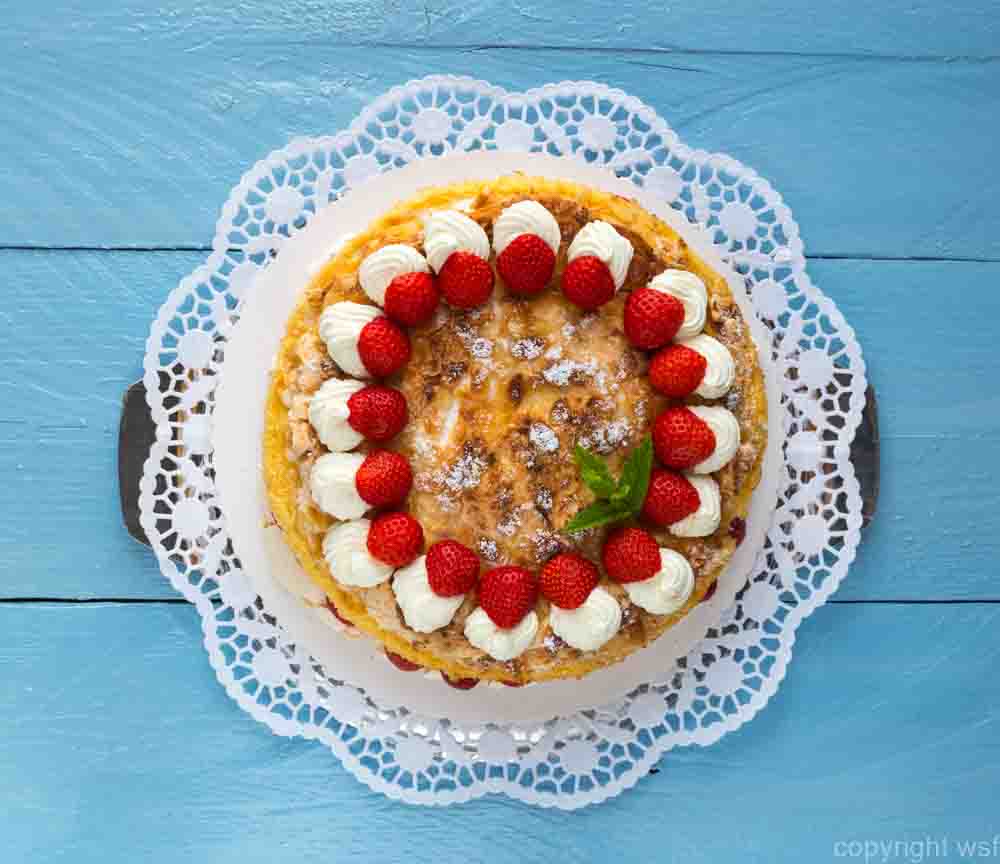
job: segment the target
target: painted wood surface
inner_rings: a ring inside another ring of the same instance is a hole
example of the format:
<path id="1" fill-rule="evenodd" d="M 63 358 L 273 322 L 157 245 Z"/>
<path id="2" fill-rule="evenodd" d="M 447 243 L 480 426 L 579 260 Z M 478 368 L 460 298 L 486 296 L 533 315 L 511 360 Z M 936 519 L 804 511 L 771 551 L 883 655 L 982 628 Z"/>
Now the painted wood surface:
<path id="1" fill-rule="evenodd" d="M 410 43 L 378 47 L 337 44 L 336 29 L 290 28 L 282 38 L 269 31 L 256 37 L 233 19 L 228 36 L 198 29 L 200 19 L 124 12 L 97 18 L 79 32 L 21 25 L 0 30 L 0 56 L 5 57 L 5 158 L 0 161 L 0 246 L 202 246 L 209 242 L 222 200 L 252 163 L 296 134 L 323 134 L 346 126 L 366 104 L 390 87 L 433 71 L 474 75 L 515 90 L 565 79 L 589 78 L 622 88 L 653 105 L 691 145 L 727 152 L 750 165 L 779 188 L 803 225 L 811 254 L 852 256 L 1000 258 L 999 176 L 994 167 L 996 118 L 1000 112 L 1000 59 L 983 56 L 900 58 L 837 54 L 696 52 L 679 57 L 611 49 L 446 48 Z M 792 45 L 801 26 L 789 24 L 783 33 Z M 517 45 L 531 37 L 526 24 Z M 663 29 L 671 17 L 660 11 Z"/>
<path id="2" fill-rule="evenodd" d="M 239 710 L 216 684 L 200 646 L 198 615 L 189 606 L 42 606 L 0 606 L 0 664 L 0 788 L 4 788 L 4 860 L 31 864 L 208 861 L 216 864 L 287 861 L 330 862 L 609 862 L 833 862 L 836 841 L 914 839 L 926 836 L 983 839 L 996 833 L 995 783 L 1000 772 L 1000 692 L 997 606 L 825 606 L 802 628 L 791 674 L 769 706 L 749 725 L 708 749 L 690 748 L 667 755 L 659 773 L 608 804 L 571 814 L 540 810 L 496 797 L 444 810 L 398 805 L 359 786 L 321 745 L 275 737 Z"/>
<path id="3" fill-rule="evenodd" d="M 994 454 L 1000 437 L 995 326 L 1000 317 L 1000 225 L 995 157 L 1000 111 L 1000 8 L 977 0 L 931 0 L 654 3 L 649 0 L 423 0 L 286 0 L 54 0 L 41 6 L 1 2 L 0 270 L 3 274 L 0 353 L 0 633 L 0 858 L 3 862 L 378 861 L 790 861 L 838 861 L 837 841 L 951 840 L 991 840 L 1000 830 L 995 803 L 1000 767 L 998 648 L 1000 522 Z M 762 716 L 713 747 L 672 752 L 656 775 L 607 805 L 568 816 L 495 798 L 448 810 L 406 808 L 365 790 L 319 745 L 276 738 L 237 709 L 213 680 L 194 611 L 174 598 L 148 551 L 127 537 L 119 522 L 114 458 L 120 394 L 137 377 L 150 317 L 173 285 L 203 259 L 220 205 L 244 169 L 294 135 L 334 132 L 386 88 L 435 72 L 473 75 L 516 90 L 556 80 L 590 78 L 627 90 L 655 107 L 691 145 L 734 154 L 772 181 L 796 212 L 811 256 L 810 272 L 855 327 L 880 398 L 884 454 L 880 512 L 841 591 L 801 629 L 789 677 Z"/>

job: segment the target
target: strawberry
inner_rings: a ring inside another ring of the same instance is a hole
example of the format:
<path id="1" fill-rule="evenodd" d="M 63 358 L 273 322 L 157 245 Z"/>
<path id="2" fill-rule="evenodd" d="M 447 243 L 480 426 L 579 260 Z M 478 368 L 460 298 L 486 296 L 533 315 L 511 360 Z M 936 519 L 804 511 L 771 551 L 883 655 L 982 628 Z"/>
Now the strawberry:
<path id="1" fill-rule="evenodd" d="M 449 304 L 459 309 L 470 309 L 483 304 L 490 298 L 494 285 L 494 273 L 489 263 L 473 253 L 459 250 L 449 255 L 438 276 L 438 283 L 442 294 Z"/>
<path id="2" fill-rule="evenodd" d="M 427 322 L 433 315 L 439 301 L 439 291 L 431 274 L 420 272 L 412 272 L 399 275 L 391 281 L 386 290 L 383 306 L 386 314 L 395 321 L 405 326 L 415 327 Z"/>
<path id="3" fill-rule="evenodd" d="M 406 672 L 418 670 L 422 668 L 419 664 L 414 663 L 401 656 L 386 649 L 383 650 L 388 660 L 399 669 Z"/>
<path id="4" fill-rule="evenodd" d="M 465 690 L 469 690 L 473 688 L 479 683 L 479 679 L 473 678 L 452 678 L 443 672 L 441 672 L 442 679 L 449 685 L 456 689 Z"/>
<path id="5" fill-rule="evenodd" d="M 409 515 L 400 511 L 380 515 L 372 521 L 367 538 L 367 547 L 370 554 L 378 560 L 395 567 L 402 567 L 410 563 L 418 556 L 423 545 L 423 532 L 419 522 Z"/>
<path id="6" fill-rule="evenodd" d="M 671 295 L 644 286 L 632 292 L 626 302 L 624 312 L 624 330 L 628 339 L 636 347 L 646 351 L 660 347 L 673 339 L 684 320 L 684 308 L 682 303 Z"/>
<path id="7" fill-rule="evenodd" d="M 335 618 L 343 624 L 349 627 L 353 627 L 354 626 L 352 622 L 346 618 L 342 616 L 337 608 L 331 600 L 327 599 L 325 604 L 327 609 L 332 613 Z"/>
<path id="8" fill-rule="evenodd" d="M 477 555 L 469 548 L 454 540 L 446 539 L 435 543 L 428 549 L 426 563 L 428 581 L 432 591 L 439 596 L 446 597 L 458 596 L 467 592 L 474 586 L 480 570 L 480 564 Z"/>
<path id="9" fill-rule="evenodd" d="M 613 277 L 607 265 L 595 256 L 583 255 L 568 263 L 562 274 L 561 287 L 564 295 L 569 301 L 586 310 L 594 310 L 610 301 L 617 292 Z"/>
<path id="10" fill-rule="evenodd" d="M 669 467 L 677 469 L 687 469 L 707 459 L 715 449 L 716 443 L 714 434 L 709 426 L 700 418 L 686 407 L 674 407 L 666 410 L 657 417 L 654 423 L 652 434 L 655 452 L 660 462 Z"/>
<path id="11" fill-rule="evenodd" d="M 555 265 L 555 254 L 546 242 L 536 234 L 523 234 L 514 238 L 497 258 L 497 268 L 510 293 L 520 296 L 534 296 L 545 289 L 552 277 Z"/>
<path id="12" fill-rule="evenodd" d="M 648 372 L 649 381 L 655 389 L 667 396 L 675 398 L 683 398 L 693 393 L 701 383 L 707 366 L 707 361 L 701 354 L 689 347 L 675 344 L 664 347 L 653 357 Z"/>
<path id="13" fill-rule="evenodd" d="M 376 318 L 362 328 L 358 341 L 358 352 L 364 366 L 374 377 L 384 378 L 394 374 L 408 361 L 411 351 L 409 338 L 399 326 L 383 315 Z"/>
<path id="14" fill-rule="evenodd" d="M 348 423 L 355 431 L 372 441 L 381 442 L 388 441 L 400 432 L 406 424 L 408 417 L 407 403 L 404 395 L 398 389 L 375 385 L 369 385 L 350 396 L 346 403 L 349 411 Z"/>
<path id="15" fill-rule="evenodd" d="M 611 533 L 605 542 L 602 552 L 602 560 L 609 577 L 621 583 L 640 581 L 654 577 L 661 567 L 661 562 L 658 544 L 648 532 L 634 527 L 622 527 Z"/>
<path id="16" fill-rule="evenodd" d="M 407 459 L 398 453 L 386 450 L 370 451 L 355 474 L 355 486 L 361 498 L 372 507 L 392 507 L 401 504 L 409 493 L 413 479 L 412 471 Z"/>
<path id="17" fill-rule="evenodd" d="M 745 520 L 739 517 L 734 517 L 730 523 L 728 531 L 729 536 L 735 540 L 737 545 L 741 544 L 745 538 L 746 532 L 746 524 Z"/>
<path id="18" fill-rule="evenodd" d="M 661 528 L 665 527 L 681 520 L 697 510 L 700 504 L 700 498 L 696 489 L 686 478 L 674 472 L 655 468 L 651 476 L 646 498 L 642 510 L 642 516 Z"/>
<path id="19" fill-rule="evenodd" d="M 553 605 L 564 609 L 576 609 L 583 604 L 599 580 L 599 571 L 591 561 L 577 554 L 568 552 L 557 555 L 546 563 L 541 572 L 539 580 L 539 586 L 542 593 Z"/>
<path id="20" fill-rule="evenodd" d="M 491 569 L 484 574 L 480 582 L 479 595 L 480 605 L 494 623 L 500 628 L 507 629 L 514 627 L 534 608 L 538 591 L 537 578 L 530 570 L 509 564 Z"/>

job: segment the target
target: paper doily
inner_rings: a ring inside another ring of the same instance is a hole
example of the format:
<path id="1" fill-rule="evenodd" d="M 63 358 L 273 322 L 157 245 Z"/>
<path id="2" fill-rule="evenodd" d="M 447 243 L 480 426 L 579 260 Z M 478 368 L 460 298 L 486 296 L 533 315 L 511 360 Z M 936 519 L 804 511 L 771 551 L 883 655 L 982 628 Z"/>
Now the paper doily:
<path id="1" fill-rule="evenodd" d="M 848 451 L 864 407 L 866 380 L 860 348 L 838 309 L 809 281 L 797 225 L 776 190 L 733 158 L 689 149 L 651 108 L 622 92 L 589 82 L 565 82 L 518 94 L 471 79 L 433 76 L 394 89 L 369 106 L 348 130 L 330 138 L 297 140 L 261 161 L 240 180 L 223 209 L 208 260 L 174 289 L 153 324 L 147 346 L 144 381 L 158 435 L 145 466 L 140 491 L 141 522 L 166 576 L 202 615 L 206 649 L 219 680 L 242 708 L 279 734 L 321 739 L 350 771 L 373 789 L 412 803 L 444 804 L 498 792 L 535 804 L 571 809 L 604 800 L 633 785 L 669 748 L 689 744 L 708 745 L 754 716 L 776 690 L 790 661 L 797 625 L 834 591 L 853 559 L 860 538 L 861 498 Z M 484 148 L 544 152 L 602 164 L 661 198 L 711 234 L 722 256 L 743 276 L 757 313 L 771 330 L 773 363 L 781 378 L 786 460 L 775 518 L 749 583 L 720 621 L 663 682 L 639 687 L 619 703 L 585 711 L 526 730 L 488 724 L 473 728 L 378 705 L 358 689 L 325 676 L 320 665 L 293 644 L 252 591 L 230 542 L 215 492 L 209 417 L 227 341 L 257 274 L 318 210 L 368 177 L 423 157 Z"/>

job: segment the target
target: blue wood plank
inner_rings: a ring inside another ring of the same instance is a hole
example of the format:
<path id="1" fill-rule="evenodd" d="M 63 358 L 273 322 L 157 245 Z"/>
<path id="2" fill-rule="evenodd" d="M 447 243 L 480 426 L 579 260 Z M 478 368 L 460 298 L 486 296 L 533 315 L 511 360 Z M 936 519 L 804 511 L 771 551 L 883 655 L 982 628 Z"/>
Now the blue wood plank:
<path id="1" fill-rule="evenodd" d="M 159 0 L 106 0 L 98 5 L 79 0 L 53 0 L 42 17 L 32 6 L 21 4 L 5 13 L 5 26 L 16 36 L 44 49 L 70 41 L 105 48 L 111 39 L 144 43 L 159 40 L 190 44 L 193 50 L 208 51 L 225 44 L 250 44 L 266 40 L 312 46 L 370 44 L 449 46 L 510 45 L 643 49 L 670 52 L 705 50 L 727 52 L 827 53 L 905 57 L 996 56 L 1000 24 L 988 4 L 967 0 L 944 3 L 908 0 L 888 0 L 874 5 L 848 0 L 819 4 L 804 0 L 764 4 L 750 0 L 707 0 L 696 5 L 663 5 L 644 0 L 617 0 L 610 16 L 608 4 L 599 0 L 489 0 L 426 2 L 411 0 L 354 0 L 348 3 L 287 2 L 277 5 L 262 0 L 222 0 L 209 4 L 193 0 L 175 0 L 166 6 Z"/>
<path id="2" fill-rule="evenodd" d="M 120 528 L 115 459 L 120 394 L 139 374 L 149 322 L 168 290 L 203 258 L 199 253 L 0 252 L 8 302 L 0 315 L 16 338 L 0 343 L 0 432 L 4 445 L 0 450 L 0 511 L 10 515 L 0 536 L 1 597 L 174 597 L 149 555 Z M 989 327 L 970 327 L 967 304 L 941 301 L 943 297 L 975 297 L 980 321 L 1000 319 L 1000 295 L 984 288 L 1000 279 L 1000 264 L 816 261 L 809 268 L 817 283 L 839 304 L 861 340 L 871 378 L 882 396 L 883 484 L 879 516 L 866 539 L 857 563 L 838 596 L 842 599 L 958 599 L 998 597 L 995 562 L 1000 555 L 1000 508 L 995 507 L 997 476 L 992 464 L 971 455 L 995 449 L 1000 433 L 1000 406 L 984 383 L 1000 378 L 1000 359 Z"/>
<path id="3" fill-rule="evenodd" d="M 1000 762 L 1000 682 L 994 672 L 1000 653 L 996 637 L 1000 606 L 944 607 L 827 606 L 803 626 L 790 673 L 771 705 L 748 726 L 708 749 L 688 749 L 668 755 L 659 774 L 606 805 L 569 815 L 493 798 L 447 809 L 407 808 L 368 791 L 347 774 L 320 744 L 276 738 L 237 709 L 215 683 L 201 648 L 196 614 L 188 607 L 1 607 L 0 784 L 4 789 L 4 860 L 35 863 L 129 861 L 157 862 L 386 861 L 431 862 L 481 859 L 495 864 L 557 861 L 801 862 L 836 860 L 836 842 L 949 839 L 953 855 L 958 840 L 990 840 L 997 831 L 995 795 Z"/>
<path id="4" fill-rule="evenodd" d="M 992 162 L 1000 114 L 1000 59 L 916 60 L 786 54 L 695 53 L 677 58 L 604 50 L 461 49 L 419 46 L 347 47 L 336 44 L 329 27 L 298 32 L 282 17 L 277 30 L 245 28 L 237 16 L 217 19 L 218 37 L 201 19 L 137 13 L 80 18 L 73 30 L 5 28 L 0 32 L 0 53 L 4 58 L 4 158 L 0 163 L 0 245 L 206 245 L 220 208 L 231 187 L 252 163 L 293 136 L 331 133 L 346 126 L 366 104 L 392 86 L 434 71 L 471 74 L 517 90 L 550 81 L 589 78 L 628 90 L 658 109 L 691 145 L 731 153 L 772 181 L 795 210 L 810 251 L 828 254 L 1000 258 L 1000 218 L 994 202 L 1000 190 Z M 799 43 L 786 28 L 783 38 L 792 47 Z"/>

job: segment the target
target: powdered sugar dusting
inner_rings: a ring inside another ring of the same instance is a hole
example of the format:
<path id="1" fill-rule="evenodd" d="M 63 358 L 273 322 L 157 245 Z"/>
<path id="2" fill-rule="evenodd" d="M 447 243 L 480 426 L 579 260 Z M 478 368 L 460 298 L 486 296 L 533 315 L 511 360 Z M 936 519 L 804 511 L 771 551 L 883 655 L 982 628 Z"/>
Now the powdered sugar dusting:
<path id="1" fill-rule="evenodd" d="M 608 453 L 620 446 L 628 440 L 632 432 L 631 423 L 626 419 L 618 419 L 594 427 L 587 433 L 578 439 L 579 446 L 601 453 Z"/>
<path id="2" fill-rule="evenodd" d="M 541 356 L 545 344 L 544 340 L 536 336 L 518 339 L 511 347 L 510 352 L 514 358 L 524 360 L 531 360 Z"/>
<path id="3" fill-rule="evenodd" d="M 542 373 L 543 379 L 548 383 L 558 387 L 566 387 L 573 383 L 573 379 L 582 377 L 591 378 L 602 393 L 607 393 L 607 376 L 594 360 L 579 361 L 567 359 L 559 359 L 547 367 Z"/>
<path id="4" fill-rule="evenodd" d="M 476 338 L 469 346 L 469 352 L 474 358 L 482 360 L 487 359 L 492 356 L 493 348 L 493 344 L 490 340 L 483 338 Z"/>
<path id="5" fill-rule="evenodd" d="M 479 553 L 484 559 L 490 562 L 496 562 L 499 558 L 499 551 L 496 543 L 492 538 L 480 537 L 477 544 Z"/>
<path id="6" fill-rule="evenodd" d="M 497 526 L 497 532 L 503 536 L 508 537 L 513 536 L 521 522 L 520 518 L 515 511 L 506 516 Z"/>
<path id="7" fill-rule="evenodd" d="M 475 488 L 479 485 L 483 473 L 487 467 L 487 463 L 480 453 L 471 448 L 466 448 L 462 455 L 449 466 L 435 474 L 433 478 L 436 483 L 445 487 L 452 492 L 456 493 Z"/>
<path id="8" fill-rule="evenodd" d="M 559 439 L 555 432 L 543 423 L 533 423 L 529 430 L 529 439 L 534 447 L 540 452 L 549 453 L 554 452 L 559 449 Z"/>

